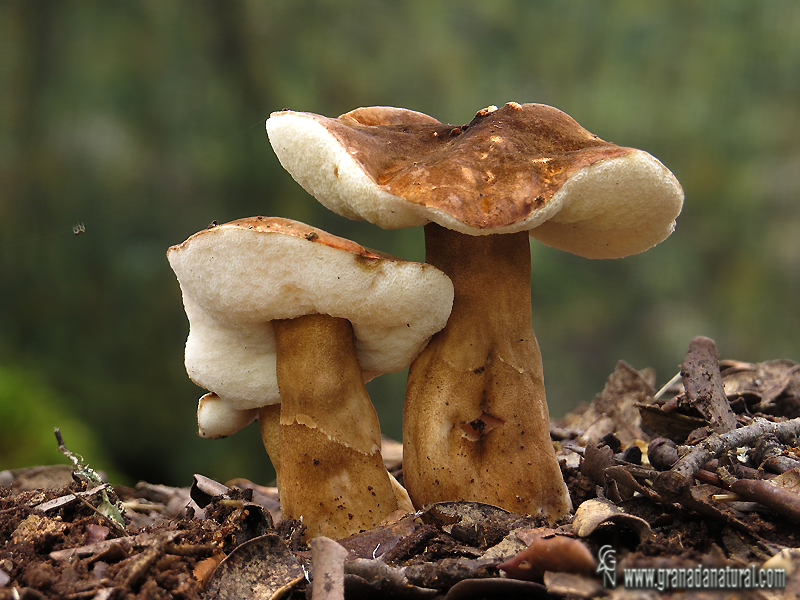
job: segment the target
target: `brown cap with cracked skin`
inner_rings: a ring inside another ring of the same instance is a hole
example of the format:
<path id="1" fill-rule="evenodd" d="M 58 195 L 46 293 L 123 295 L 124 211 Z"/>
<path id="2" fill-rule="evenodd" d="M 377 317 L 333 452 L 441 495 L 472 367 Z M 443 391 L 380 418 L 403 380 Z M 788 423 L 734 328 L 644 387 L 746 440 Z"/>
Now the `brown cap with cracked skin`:
<path id="1" fill-rule="evenodd" d="M 603 141 L 560 110 L 542 104 L 510 104 L 480 110 L 469 124 L 455 127 L 418 112 L 390 107 L 359 108 L 334 119 L 308 113 L 285 110 L 271 114 L 266 127 L 279 161 L 305 189 L 331 210 L 353 219 L 365 219 L 385 228 L 409 227 L 433 222 L 471 236 L 528 230 L 544 243 L 590 258 L 618 257 L 644 251 L 669 236 L 682 206 L 683 192 L 675 177 L 648 153 Z"/>

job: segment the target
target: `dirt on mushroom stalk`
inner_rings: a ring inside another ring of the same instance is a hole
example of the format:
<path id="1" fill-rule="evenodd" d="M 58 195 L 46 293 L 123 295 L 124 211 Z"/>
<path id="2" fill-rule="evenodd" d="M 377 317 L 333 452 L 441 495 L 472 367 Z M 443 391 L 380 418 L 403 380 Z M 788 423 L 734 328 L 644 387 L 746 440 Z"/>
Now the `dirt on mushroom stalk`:
<path id="1" fill-rule="evenodd" d="M 276 491 L 239 480 L 225 487 L 198 476 L 192 488 L 175 488 L 143 483 L 134 488 L 97 486 L 63 465 L 0 473 L 0 599 L 23 598 L 305 598 L 313 596 L 328 598 L 606 598 L 661 597 L 660 591 L 626 588 L 622 569 L 631 567 L 698 570 L 714 574 L 754 568 L 785 569 L 785 589 L 673 589 L 681 583 L 667 576 L 662 595 L 677 598 L 792 598 L 800 596 L 800 559 L 794 549 L 800 547 L 800 452 L 796 433 L 800 428 L 800 365 L 785 359 L 756 364 L 717 360 L 714 343 L 699 337 L 689 345 L 680 380 L 657 392 L 653 376 L 620 362 L 595 400 L 551 427 L 576 514 L 550 530 L 534 517 L 513 514 L 489 505 L 466 502 L 439 502 L 413 514 L 395 514 L 383 525 L 337 542 L 304 543 L 301 523 L 280 520 Z M 609 566 L 608 551 L 615 553 L 617 588 L 611 588 L 600 564 Z M 117 524 L 106 507 L 121 500 L 127 524 Z M 393 473 L 402 474 L 400 465 L 387 465 Z"/>

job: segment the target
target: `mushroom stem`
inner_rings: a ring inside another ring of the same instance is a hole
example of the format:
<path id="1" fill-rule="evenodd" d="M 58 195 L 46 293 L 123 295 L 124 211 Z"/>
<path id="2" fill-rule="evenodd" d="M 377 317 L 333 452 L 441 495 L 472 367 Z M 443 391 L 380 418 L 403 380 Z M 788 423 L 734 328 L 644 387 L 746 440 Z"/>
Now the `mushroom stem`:
<path id="1" fill-rule="evenodd" d="M 398 507 L 394 491 L 381 457 L 379 421 L 363 383 L 362 372 L 355 352 L 352 326 L 348 320 L 319 314 L 313 314 L 291 319 L 273 321 L 277 353 L 277 377 L 281 400 L 280 425 L 280 467 L 279 485 L 282 514 L 288 518 L 303 518 L 308 538 L 323 535 L 338 539 L 376 525 Z"/>
<path id="2" fill-rule="evenodd" d="M 276 474 L 276 481 L 280 482 L 280 423 L 281 403 L 269 404 L 259 408 L 258 418 L 261 436 L 264 447 L 271 461 Z"/>
<path id="3" fill-rule="evenodd" d="M 545 395 L 541 357 L 531 323 L 529 238 L 527 231 L 501 235 L 468 236 L 431 223 L 425 226 L 426 260 L 450 276 L 455 290 L 453 308 L 446 327 L 436 334 L 410 368 L 404 411 L 404 482 L 415 506 L 461 499 L 490 503 L 518 513 L 541 514 L 551 521 L 569 513 L 571 504 L 549 434 L 549 418 Z"/>

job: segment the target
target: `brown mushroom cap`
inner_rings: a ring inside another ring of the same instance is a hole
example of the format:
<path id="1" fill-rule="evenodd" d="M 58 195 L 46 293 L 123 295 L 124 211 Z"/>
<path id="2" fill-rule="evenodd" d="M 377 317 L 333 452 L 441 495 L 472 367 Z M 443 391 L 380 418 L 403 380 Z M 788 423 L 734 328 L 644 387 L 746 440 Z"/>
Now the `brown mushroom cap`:
<path id="1" fill-rule="evenodd" d="M 479 111 L 470 124 L 454 128 L 419 112 L 387 107 L 360 108 L 333 119 L 309 113 L 289 111 L 274 112 L 267 121 L 268 136 L 282 165 L 310 193 L 331 210 L 353 219 L 365 219 L 387 229 L 435 223 L 462 233 L 477 235 L 533 230 L 531 234 L 547 244 L 591 258 L 623 256 L 645 250 L 666 238 L 674 228 L 674 221 L 682 206 L 683 193 L 675 177 L 657 160 L 643 151 L 617 146 L 596 137 L 563 112 L 547 105 L 508 103 L 501 108 L 491 107 Z M 539 233 L 535 228 L 551 223 Z"/>
<path id="2" fill-rule="evenodd" d="M 347 318 L 353 325 L 358 356 L 366 381 L 380 373 L 405 369 L 432 334 L 445 325 L 452 303 L 452 285 L 446 276 L 429 265 L 409 262 L 364 249 L 356 243 L 289 219 L 254 217 L 216 226 L 198 233 L 168 250 L 168 259 L 180 283 L 190 327 L 185 356 L 187 372 L 198 385 L 217 394 L 235 409 L 245 411 L 280 401 L 275 370 L 275 342 L 271 321 L 315 313 Z"/>

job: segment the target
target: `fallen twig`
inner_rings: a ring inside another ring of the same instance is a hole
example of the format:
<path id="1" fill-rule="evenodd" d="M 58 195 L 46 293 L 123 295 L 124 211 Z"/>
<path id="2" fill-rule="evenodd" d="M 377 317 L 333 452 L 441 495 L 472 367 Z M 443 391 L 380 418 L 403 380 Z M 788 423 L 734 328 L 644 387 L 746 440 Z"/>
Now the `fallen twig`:
<path id="1" fill-rule="evenodd" d="M 678 460 L 669 471 L 660 473 L 654 481 L 653 487 L 658 494 L 665 498 L 678 497 L 688 490 L 697 471 L 710 460 L 718 457 L 724 453 L 735 448 L 753 444 L 761 438 L 768 435 L 786 436 L 800 434 L 800 418 L 778 423 L 759 418 L 749 425 L 737 429 L 724 434 L 713 434 L 707 438 Z"/>
<path id="2" fill-rule="evenodd" d="M 48 557 L 56 562 L 65 561 L 71 561 L 96 555 L 107 550 L 112 546 L 117 545 L 124 549 L 126 553 L 135 547 L 146 547 L 161 543 L 169 544 L 181 535 L 181 531 L 171 531 L 161 534 L 156 534 L 145 532 L 131 537 L 106 540 L 75 548 L 68 548 L 51 552 Z"/>
<path id="3" fill-rule="evenodd" d="M 771 435 L 760 438 L 755 447 L 754 460 L 765 468 L 777 473 L 783 473 L 800 467 L 800 462 L 783 455 L 782 447 L 778 439 Z"/>
<path id="4" fill-rule="evenodd" d="M 756 502 L 796 522 L 800 522 L 800 495 L 772 484 L 764 480 L 750 480 L 740 479 L 730 485 L 730 490 L 745 500 Z"/>

